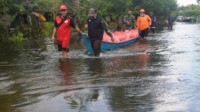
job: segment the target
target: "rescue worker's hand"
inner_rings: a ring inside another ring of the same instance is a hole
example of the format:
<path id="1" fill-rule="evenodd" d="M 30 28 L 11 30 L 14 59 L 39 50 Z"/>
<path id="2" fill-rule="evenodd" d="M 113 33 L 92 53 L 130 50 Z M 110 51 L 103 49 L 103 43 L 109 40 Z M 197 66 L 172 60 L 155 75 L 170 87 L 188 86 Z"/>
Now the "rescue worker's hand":
<path id="1" fill-rule="evenodd" d="M 114 38 L 112 36 L 111 41 L 114 42 Z"/>
<path id="2" fill-rule="evenodd" d="M 55 39 L 55 38 L 53 35 L 51 39 L 52 41 L 53 43 Z"/>
<path id="3" fill-rule="evenodd" d="M 81 34 L 86 36 L 87 37 L 88 37 L 87 33 L 81 32 Z"/>
<path id="4" fill-rule="evenodd" d="M 83 35 L 88 35 L 86 33 L 82 32 L 80 33 Z"/>
<path id="5" fill-rule="evenodd" d="M 130 22 L 126 22 L 126 25 L 131 25 Z"/>
<path id="6" fill-rule="evenodd" d="M 114 39 L 112 34 L 110 33 L 109 35 L 111 39 L 112 42 L 114 42 Z"/>
<path id="7" fill-rule="evenodd" d="M 150 31 L 150 25 L 148 28 L 148 31 Z"/>

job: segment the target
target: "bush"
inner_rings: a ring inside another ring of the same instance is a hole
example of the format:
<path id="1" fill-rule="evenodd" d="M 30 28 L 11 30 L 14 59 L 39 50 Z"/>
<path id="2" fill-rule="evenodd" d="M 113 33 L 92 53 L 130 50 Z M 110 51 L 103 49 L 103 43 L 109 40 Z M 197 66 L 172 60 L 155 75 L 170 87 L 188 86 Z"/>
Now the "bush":
<path id="1" fill-rule="evenodd" d="M 17 43 L 22 43 L 24 39 L 24 37 L 23 33 L 19 32 L 18 32 L 14 34 L 13 34 L 11 38 L 10 39 L 12 42 Z"/>
<path id="2" fill-rule="evenodd" d="M 50 37 L 52 35 L 54 24 L 51 22 L 45 22 L 42 30 L 42 34 L 46 37 Z"/>

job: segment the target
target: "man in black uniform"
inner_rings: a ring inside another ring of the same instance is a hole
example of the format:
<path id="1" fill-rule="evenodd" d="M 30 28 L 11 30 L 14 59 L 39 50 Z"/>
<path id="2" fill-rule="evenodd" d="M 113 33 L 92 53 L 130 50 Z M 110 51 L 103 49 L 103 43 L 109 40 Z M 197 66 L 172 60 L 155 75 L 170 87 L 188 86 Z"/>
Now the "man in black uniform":
<path id="1" fill-rule="evenodd" d="M 91 44 L 92 47 L 94 52 L 94 56 L 98 57 L 100 55 L 101 49 L 101 45 L 103 37 L 104 30 L 109 36 L 110 36 L 112 41 L 114 41 L 113 38 L 112 34 L 110 32 L 107 28 L 107 24 L 101 17 L 97 16 L 97 11 L 93 8 L 91 8 L 88 13 L 88 36 L 90 40 Z"/>

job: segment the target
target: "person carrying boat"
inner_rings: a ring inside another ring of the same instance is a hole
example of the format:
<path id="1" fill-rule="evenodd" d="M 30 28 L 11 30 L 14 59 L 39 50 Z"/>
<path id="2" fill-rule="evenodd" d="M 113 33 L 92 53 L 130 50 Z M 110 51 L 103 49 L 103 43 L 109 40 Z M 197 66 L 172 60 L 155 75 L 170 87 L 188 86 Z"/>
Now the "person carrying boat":
<path id="1" fill-rule="evenodd" d="M 108 29 L 107 26 L 108 28 L 108 26 L 105 20 L 104 20 L 99 16 L 97 16 L 97 10 L 93 9 L 95 8 L 90 8 L 92 9 L 89 9 L 88 14 L 88 20 L 87 24 L 88 28 L 88 38 L 90 39 L 92 50 L 93 48 L 93 54 L 96 58 L 97 57 L 100 55 L 101 49 L 101 45 L 103 37 L 104 31 L 110 36 L 112 41 L 114 41 L 112 34 Z"/>
<path id="2" fill-rule="evenodd" d="M 145 11 L 146 10 L 142 9 L 140 11 L 140 16 L 137 18 L 136 25 L 139 30 L 139 34 L 141 38 L 142 37 L 143 38 L 148 36 L 149 30 L 151 23 L 151 19 L 147 14 L 146 16 Z"/>
<path id="3" fill-rule="evenodd" d="M 153 12 L 150 12 L 151 23 L 150 30 L 154 35 L 155 32 L 155 26 L 157 19 Z"/>
<path id="4" fill-rule="evenodd" d="M 167 20 L 168 25 L 168 29 L 171 30 L 173 29 L 173 25 L 175 20 L 172 14 L 171 13 Z"/>
<path id="5" fill-rule="evenodd" d="M 55 21 L 54 27 L 53 30 L 52 39 L 53 43 L 55 39 L 55 35 L 57 32 L 57 37 L 58 51 L 62 51 L 62 58 L 67 58 L 67 55 L 69 51 L 70 34 L 70 31 L 71 27 L 76 28 L 74 29 L 80 33 L 82 33 L 79 28 L 75 25 L 74 21 L 69 17 L 67 15 L 67 6 L 63 4 L 64 5 L 60 5 L 59 10 L 59 14 L 56 16 Z"/>
<path id="6" fill-rule="evenodd" d="M 130 10 L 129 10 L 127 15 L 124 17 L 123 21 L 125 25 L 125 29 L 129 29 L 128 30 L 135 28 L 135 16 L 132 15 L 132 11 Z"/>

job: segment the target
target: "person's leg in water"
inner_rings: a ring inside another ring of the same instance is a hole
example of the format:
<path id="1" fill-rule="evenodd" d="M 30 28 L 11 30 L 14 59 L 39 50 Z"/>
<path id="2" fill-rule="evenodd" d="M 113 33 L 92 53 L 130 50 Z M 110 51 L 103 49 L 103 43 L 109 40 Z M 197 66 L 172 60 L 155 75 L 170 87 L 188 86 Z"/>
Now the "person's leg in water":
<path id="1" fill-rule="evenodd" d="M 144 35 L 143 30 L 140 30 L 139 32 L 139 36 L 142 38 L 144 38 Z"/>
<path id="2" fill-rule="evenodd" d="M 168 25 L 168 29 L 171 30 L 173 29 L 173 26 L 170 22 Z"/>
<path id="3" fill-rule="evenodd" d="M 140 35 L 141 38 L 144 38 L 145 36 L 145 30 L 141 30 Z"/>
<path id="4" fill-rule="evenodd" d="M 149 29 L 150 28 L 146 28 L 144 31 L 144 37 L 148 37 Z"/>
<path id="5" fill-rule="evenodd" d="M 62 47 L 60 49 L 62 52 L 62 57 L 60 58 L 67 58 L 68 57 L 69 47 L 69 40 L 65 40 L 60 43 L 63 44 L 59 47 Z"/>
<path id="6" fill-rule="evenodd" d="M 94 54 L 94 44 L 95 40 L 90 40 L 91 46 L 93 50 L 93 52 L 92 57 Z"/>
<path id="7" fill-rule="evenodd" d="M 155 27 L 151 27 L 150 30 L 154 35 L 155 32 Z"/>
<path id="8" fill-rule="evenodd" d="M 171 24 L 171 30 L 173 30 L 173 24 Z"/>
<path id="9" fill-rule="evenodd" d="M 148 37 L 149 29 L 150 28 L 146 28 L 146 29 L 140 31 L 140 34 L 139 34 L 141 38 L 143 38 Z"/>
<path id="10" fill-rule="evenodd" d="M 62 51 L 62 58 L 67 58 L 68 56 L 69 48 L 63 48 Z"/>
<path id="11" fill-rule="evenodd" d="M 103 41 L 99 40 L 91 40 L 91 45 L 93 49 L 94 55 L 96 57 L 98 57 L 100 55 L 101 49 L 101 42 Z"/>
<path id="12" fill-rule="evenodd" d="M 94 47 L 95 51 L 94 55 L 98 57 L 99 55 L 100 57 L 101 49 L 101 45 L 102 41 L 100 40 L 96 40 L 95 42 L 95 46 Z"/>
<path id="13" fill-rule="evenodd" d="M 63 58 L 67 56 L 67 55 L 63 49 L 62 46 L 62 42 L 58 41 L 58 51 L 62 52 L 61 57 L 59 58 Z"/>

